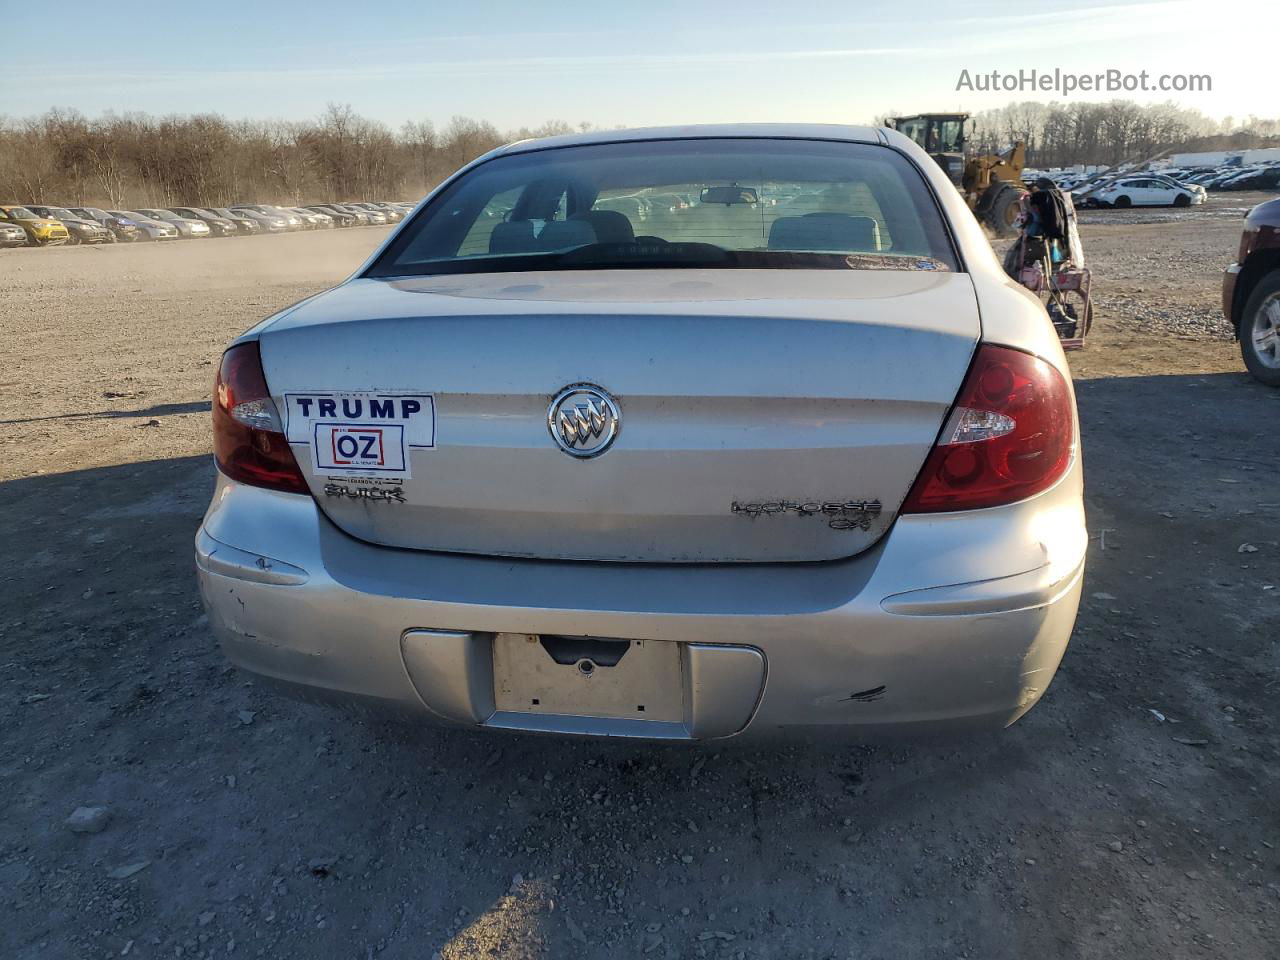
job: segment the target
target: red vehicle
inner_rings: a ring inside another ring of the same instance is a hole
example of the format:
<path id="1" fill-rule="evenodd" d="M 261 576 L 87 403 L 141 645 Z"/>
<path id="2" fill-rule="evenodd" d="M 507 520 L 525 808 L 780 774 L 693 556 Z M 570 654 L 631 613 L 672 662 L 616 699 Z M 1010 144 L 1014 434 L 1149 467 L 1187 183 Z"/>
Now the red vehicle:
<path id="1" fill-rule="evenodd" d="M 1223 284 L 1223 309 L 1240 342 L 1243 359 L 1250 373 L 1259 381 L 1272 387 L 1280 387 L 1280 198 L 1257 205 L 1247 215 L 1236 262 L 1227 267 Z"/>

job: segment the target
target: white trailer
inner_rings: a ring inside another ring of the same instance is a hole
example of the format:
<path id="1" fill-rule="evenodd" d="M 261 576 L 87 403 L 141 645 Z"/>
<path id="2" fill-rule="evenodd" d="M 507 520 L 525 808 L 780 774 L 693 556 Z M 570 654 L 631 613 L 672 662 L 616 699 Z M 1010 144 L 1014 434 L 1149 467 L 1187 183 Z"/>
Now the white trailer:
<path id="1" fill-rule="evenodd" d="M 1168 159 L 1168 164 L 1176 168 L 1218 167 L 1227 164 L 1231 159 L 1240 155 L 1240 151 L 1213 151 L 1211 152 L 1185 153 L 1173 154 Z"/>
<path id="2" fill-rule="evenodd" d="M 1241 156 L 1243 166 L 1280 162 L 1280 148 L 1266 148 L 1262 149 L 1244 150 Z"/>

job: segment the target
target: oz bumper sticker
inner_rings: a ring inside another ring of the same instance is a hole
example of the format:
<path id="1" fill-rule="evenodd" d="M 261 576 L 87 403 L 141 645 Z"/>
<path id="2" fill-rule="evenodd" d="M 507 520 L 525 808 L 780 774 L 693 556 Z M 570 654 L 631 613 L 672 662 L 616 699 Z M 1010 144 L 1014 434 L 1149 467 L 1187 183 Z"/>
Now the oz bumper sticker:
<path id="1" fill-rule="evenodd" d="M 314 424 L 313 448 L 316 470 L 330 474 L 346 470 L 360 471 L 364 473 L 394 473 L 400 476 L 409 476 L 403 438 L 404 426 L 396 424 L 382 425 L 320 422 Z"/>
<path id="2" fill-rule="evenodd" d="M 411 450 L 434 447 L 435 410 L 432 395 L 377 392 L 315 392 L 285 394 L 285 426 L 289 444 L 309 446 L 315 471 L 329 478 L 357 477 L 401 481 L 411 477 Z"/>

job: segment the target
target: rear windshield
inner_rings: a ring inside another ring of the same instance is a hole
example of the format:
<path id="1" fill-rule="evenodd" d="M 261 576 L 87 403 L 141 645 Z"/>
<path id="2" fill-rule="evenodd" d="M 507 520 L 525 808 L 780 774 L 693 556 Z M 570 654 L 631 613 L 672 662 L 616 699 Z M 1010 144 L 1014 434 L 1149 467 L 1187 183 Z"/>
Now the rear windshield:
<path id="1" fill-rule="evenodd" d="M 374 277 L 481 272 L 662 267 L 790 268 L 956 270 L 958 264 L 938 208 L 920 173 L 897 151 L 876 145 L 823 141 L 767 139 L 691 139 L 618 143 L 559 148 L 497 157 L 476 167 L 445 189 L 409 222 L 364 275 Z"/>

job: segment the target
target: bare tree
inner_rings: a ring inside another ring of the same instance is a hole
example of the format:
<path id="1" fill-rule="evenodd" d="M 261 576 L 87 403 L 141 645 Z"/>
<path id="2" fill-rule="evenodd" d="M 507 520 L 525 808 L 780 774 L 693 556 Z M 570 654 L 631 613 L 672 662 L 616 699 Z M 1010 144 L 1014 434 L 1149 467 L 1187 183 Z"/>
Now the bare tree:
<path id="1" fill-rule="evenodd" d="M 428 120 L 422 121 L 408 121 L 402 126 L 401 139 L 409 154 L 410 164 L 418 180 L 416 193 L 425 193 L 439 178 L 437 167 L 438 144 L 434 125 Z"/>

